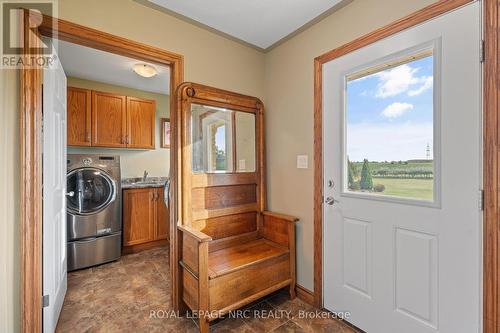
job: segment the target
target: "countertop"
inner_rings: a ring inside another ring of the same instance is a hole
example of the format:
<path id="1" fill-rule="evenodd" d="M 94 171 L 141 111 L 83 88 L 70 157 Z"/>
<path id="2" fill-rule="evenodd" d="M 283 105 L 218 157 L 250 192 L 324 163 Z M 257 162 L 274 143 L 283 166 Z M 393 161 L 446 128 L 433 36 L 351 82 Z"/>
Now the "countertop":
<path id="1" fill-rule="evenodd" d="M 122 189 L 146 188 L 150 188 L 163 187 L 165 183 L 168 179 L 168 177 L 147 177 L 144 181 L 143 178 L 128 178 L 122 179 L 121 184 Z"/>

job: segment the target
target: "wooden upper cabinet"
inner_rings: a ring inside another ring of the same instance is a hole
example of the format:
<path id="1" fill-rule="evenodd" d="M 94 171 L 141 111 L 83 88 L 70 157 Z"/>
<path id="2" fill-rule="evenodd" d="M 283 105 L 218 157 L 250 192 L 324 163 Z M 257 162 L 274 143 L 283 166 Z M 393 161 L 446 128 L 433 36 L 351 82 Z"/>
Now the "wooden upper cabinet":
<path id="1" fill-rule="evenodd" d="M 71 87 L 68 87 L 67 92 L 67 144 L 71 146 L 91 146 L 91 92 L 90 90 Z"/>
<path id="2" fill-rule="evenodd" d="M 92 146 L 109 147 L 126 147 L 126 129 L 127 125 L 126 106 L 126 96 L 119 95 L 108 93 L 92 91 Z"/>
<path id="3" fill-rule="evenodd" d="M 68 146 L 85 146 L 142 149 L 155 149 L 156 101 L 97 91 L 68 87 L 67 102 L 68 126 Z"/>
<path id="4" fill-rule="evenodd" d="M 156 104 L 154 100 L 148 100 L 132 97 L 127 97 L 127 147 L 130 148 L 155 149 L 155 122 Z"/>

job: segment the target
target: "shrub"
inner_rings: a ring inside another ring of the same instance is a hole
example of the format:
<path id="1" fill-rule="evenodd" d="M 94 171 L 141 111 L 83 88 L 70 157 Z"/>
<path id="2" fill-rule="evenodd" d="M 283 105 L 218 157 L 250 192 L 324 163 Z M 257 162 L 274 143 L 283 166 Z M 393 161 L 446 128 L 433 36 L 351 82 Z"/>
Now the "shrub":
<path id="1" fill-rule="evenodd" d="M 385 191 L 385 185 L 381 184 L 375 184 L 373 187 L 373 191 L 376 192 L 381 192 Z"/>
<path id="2" fill-rule="evenodd" d="M 349 185 L 349 189 L 353 191 L 359 191 L 360 189 L 360 185 L 359 181 L 355 181 L 350 184 Z"/>

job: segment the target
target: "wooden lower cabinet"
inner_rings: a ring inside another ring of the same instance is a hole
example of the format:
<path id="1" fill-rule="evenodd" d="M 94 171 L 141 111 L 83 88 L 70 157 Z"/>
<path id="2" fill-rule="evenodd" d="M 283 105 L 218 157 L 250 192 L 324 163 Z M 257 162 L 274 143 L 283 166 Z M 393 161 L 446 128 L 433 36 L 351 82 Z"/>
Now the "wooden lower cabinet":
<path id="1" fill-rule="evenodd" d="M 156 239 L 164 239 L 169 240 L 169 221 L 170 217 L 168 208 L 164 205 L 164 192 L 162 188 L 159 189 L 157 189 L 158 196 L 156 208 L 157 208 L 157 220 L 155 233 Z"/>
<path id="2" fill-rule="evenodd" d="M 169 212 L 164 203 L 163 198 L 163 188 L 139 188 L 135 189 L 123 189 L 123 240 L 124 252 L 136 252 L 138 250 L 162 244 L 169 240 Z"/>

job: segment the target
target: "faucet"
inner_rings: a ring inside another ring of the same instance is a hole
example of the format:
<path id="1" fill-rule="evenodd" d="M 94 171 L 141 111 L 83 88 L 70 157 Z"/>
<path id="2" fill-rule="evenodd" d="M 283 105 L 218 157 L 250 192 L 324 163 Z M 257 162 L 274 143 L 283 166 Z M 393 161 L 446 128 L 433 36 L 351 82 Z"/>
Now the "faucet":
<path id="1" fill-rule="evenodd" d="M 148 176 L 148 172 L 145 170 L 144 172 L 142 181 L 145 182 L 146 182 L 147 176 Z"/>

